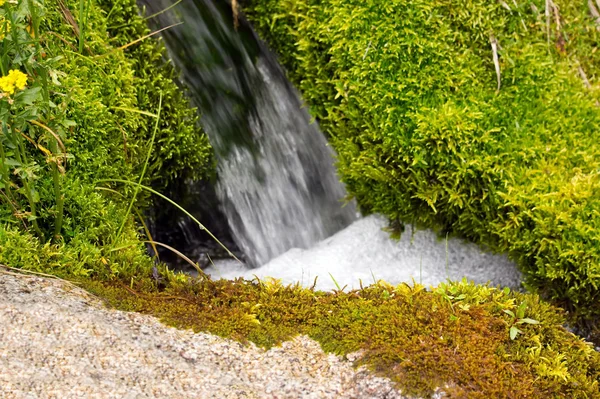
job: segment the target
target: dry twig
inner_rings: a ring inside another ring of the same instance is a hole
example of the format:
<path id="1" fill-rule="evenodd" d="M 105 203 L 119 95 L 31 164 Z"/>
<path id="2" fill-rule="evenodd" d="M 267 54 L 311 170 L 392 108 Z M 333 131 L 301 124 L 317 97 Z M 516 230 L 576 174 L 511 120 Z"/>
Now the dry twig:
<path id="1" fill-rule="evenodd" d="M 495 67 L 497 78 L 497 91 L 500 91 L 501 85 L 501 73 L 499 61 L 498 50 L 498 43 L 495 37 L 494 36 L 490 36 L 490 41 L 493 54 L 493 59 Z"/>
<path id="2" fill-rule="evenodd" d="M 232 10 L 234 21 L 234 28 L 237 32 L 237 30 L 239 26 L 239 11 L 238 0 L 232 0 L 231 3 Z"/>
<path id="3" fill-rule="evenodd" d="M 594 1 L 592 0 L 588 0 L 588 7 L 592 16 L 596 21 L 598 31 L 599 29 L 600 31 L 600 11 L 599 13 L 600 6 L 597 7 L 594 3 Z"/>

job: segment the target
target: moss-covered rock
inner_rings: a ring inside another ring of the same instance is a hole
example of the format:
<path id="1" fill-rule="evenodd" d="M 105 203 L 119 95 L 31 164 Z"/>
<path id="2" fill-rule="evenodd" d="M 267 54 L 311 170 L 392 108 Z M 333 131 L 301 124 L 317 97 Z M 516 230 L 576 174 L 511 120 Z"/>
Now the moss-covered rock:
<path id="1" fill-rule="evenodd" d="M 600 315 L 600 135 L 597 44 L 600 34 L 586 2 L 548 1 L 517 2 L 460 0 L 394 2 L 332 0 L 246 0 L 246 13 L 286 66 L 337 150 L 339 169 L 342 179 L 365 212 L 379 212 L 389 217 L 460 235 L 510 255 L 521 266 L 529 286 L 572 312 L 579 321 L 597 322 Z"/>
<path id="2" fill-rule="evenodd" d="M 150 280 L 138 279 L 128 284 L 118 282 L 106 283 L 87 280 L 82 284 L 117 308 L 153 314 L 169 324 L 182 328 L 191 328 L 241 340 L 249 340 L 265 347 L 270 347 L 298 334 L 306 334 L 319 341 L 325 350 L 343 355 L 361 351 L 359 362 L 392 379 L 406 392 L 413 395 L 429 395 L 439 386 L 453 398 L 600 398 L 600 354 L 590 345 L 563 328 L 564 317 L 559 310 L 541 301 L 537 296 L 520 294 L 463 282 L 446 284 L 430 291 L 419 285 L 411 286 L 404 284 L 394 287 L 382 282 L 364 289 L 348 292 L 325 293 L 294 286 L 282 286 L 277 280 L 251 281 L 212 281 L 206 278 L 188 282 L 183 276 L 166 272 L 158 285 Z M 517 327 L 520 332 L 511 340 L 510 327 Z"/>

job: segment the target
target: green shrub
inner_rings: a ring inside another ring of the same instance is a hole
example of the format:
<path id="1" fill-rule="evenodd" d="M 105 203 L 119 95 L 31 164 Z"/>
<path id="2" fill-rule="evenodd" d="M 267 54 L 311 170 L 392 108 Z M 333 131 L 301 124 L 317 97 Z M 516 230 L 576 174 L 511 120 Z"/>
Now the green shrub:
<path id="1" fill-rule="evenodd" d="M 0 258 L 9 265 L 49 272 L 104 276 L 128 276 L 146 272 L 153 266 L 138 235 L 138 224 L 125 211 L 134 191 L 127 187 L 117 187 L 121 195 L 98 190 L 99 180 L 116 178 L 137 181 L 143 169 L 156 119 L 150 114 L 157 113 L 159 98 L 163 98 L 158 135 L 144 183 L 161 188 L 182 179 L 198 179 L 211 176 L 214 170 L 211 147 L 197 122 L 196 110 L 191 108 L 175 81 L 176 72 L 165 57 L 166 49 L 154 38 L 144 38 L 149 32 L 133 1 L 103 2 L 71 0 L 44 3 L 23 0 L 18 5 L 8 2 L 0 7 L 0 17 L 12 21 L 10 33 L 2 40 L 0 64 L 3 77 L 12 69 L 28 74 L 26 87 L 19 87 L 14 95 L 4 91 L 0 97 L 0 117 L 4 129 L 0 136 L 3 152 L 0 156 L 0 233 L 4 238 Z M 149 203 L 149 196 L 143 192 L 135 204 L 140 210 Z M 38 256 L 20 255 L 20 243 L 29 243 L 24 247 Z M 125 219 L 125 230 L 119 238 L 116 234 Z M 51 256 L 41 256 L 49 248 L 56 253 Z M 115 8 L 111 12 L 99 6 Z"/>
<path id="2" fill-rule="evenodd" d="M 585 2 L 556 1 L 558 7 L 545 16 L 545 0 L 504 2 L 476 0 L 423 0 L 407 2 L 369 2 L 354 0 L 272 0 L 246 2 L 246 12 L 261 34 L 278 53 L 338 152 L 338 165 L 342 179 L 365 213 L 380 212 L 388 217 L 456 234 L 508 254 L 519 263 L 529 285 L 574 313 L 579 320 L 600 318 L 600 117 L 597 81 L 599 63 L 596 48 L 600 35 Z M 492 45 L 497 42 L 501 86 L 499 91 Z M 585 87 L 584 74 L 591 85 Z"/>
<path id="3" fill-rule="evenodd" d="M 171 183 L 188 179 L 198 180 L 211 177 L 214 173 L 215 168 L 212 149 L 206 136 L 199 127 L 197 109 L 190 107 L 189 101 L 184 95 L 185 89 L 178 86 L 179 75 L 167 55 L 166 48 L 155 36 L 133 46 L 126 50 L 134 73 L 137 100 L 143 110 L 154 112 L 158 103 L 159 93 L 163 94 L 163 107 L 156 152 L 152 157 L 149 171 L 154 172 L 154 186 L 161 188 Z M 145 20 L 141 17 L 135 0 L 98 0 L 99 5 L 109 14 L 106 29 L 111 36 L 110 43 L 117 48 L 151 33 Z M 149 139 L 152 131 L 145 127 L 142 132 L 137 133 Z"/>

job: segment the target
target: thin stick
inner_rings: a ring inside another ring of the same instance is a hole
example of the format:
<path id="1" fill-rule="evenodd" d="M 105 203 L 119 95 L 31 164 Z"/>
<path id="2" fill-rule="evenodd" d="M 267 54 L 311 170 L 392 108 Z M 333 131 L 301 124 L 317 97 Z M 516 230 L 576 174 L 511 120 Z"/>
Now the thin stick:
<path id="1" fill-rule="evenodd" d="M 590 89 L 592 86 L 588 79 L 586 74 L 581 65 L 578 66 L 578 71 L 583 82 L 586 88 Z"/>
<path id="2" fill-rule="evenodd" d="M 80 34 L 80 30 L 78 25 L 74 17 L 70 11 L 66 6 L 62 0 L 58 0 L 59 7 L 60 7 L 64 17 L 72 28 L 77 38 L 79 38 Z"/>
<path id="3" fill-rule="evenodd" d="M 588 6 L 590 10 L 590 12 L 593 18 L 595 18 L 597 26 L 597 29 L 600 30 L 600 13 L 596 7 L 596 6 L 593 1 L 594 0 L 588 0 Z"/>
<path id="4" fill-rule="evenodd" d="M 42 128 L 48 132 L 54 137 L 56 141 L 60 146 L 64 153 L 65 151 L 66 153 L 66 148 L 65 146 L 58 135 L 54 132 L 47 126 L 35 120 L 29 120 L 28 122 Z"/>
<path id="5" fill-rule="evenodd" d="M 237 32 L 237 30 L 239 26 L 239 10 L 238 1 L 236 0 L 231 0 L 231 5 L 234 21 L 234 28 Z"/>
<path id="6" fill-rule="evenodd" d="M 142 19 L 147 20 L 148 20 L 156 17 L 168 11 L 176 6 L 182 2 L 184 0 L 178 0 L 178 1 L 164 9 L 158 12 Z"/>
<path id="7" fill-rule="evenodd" d="M 363 56 L 362 59 L 364 61 L 367 55 L 371 45 L 372 41 L 370 40 Z"/>
<path id="8" fill-rule="evenodd" d="M 499 0 L 500 5 L 503 7 L 507 10 L 512 12 L 512 11 L 508 4 L 502 0 Z"/>
<path id="9" fill-rule="evenodd" d="M 80 0 L 79 14 L 80 28 L 80 35 L 78 36 L 79 42 L 79 53 L 83 53 L 85 36 L 85 27 L 86 23 L 84 15 L 85 13 L 85 0 Z"/>
<path id="10" fill-rule="evenodd" d="M 0 194 L 5 198 L 9 205 L 13 208 L 15 217 L 21 221 L 25 229 L 27 229 L 27 225 L 24 220 L 23 218 L 18 217 L 16 216 L 20 213 L 19 212 L 15 205 L 9 197 L 1 190 L 0 189 Z"/>
<path id="11" fill-rule="evenodd" d="M 134 210 L 140 221 L 142 225 L 149 240 L 154 241 L 154 240 L 142 216 L 137 209 L 134 209 Z M 126 197 L 121 193 L 115 190 L 109 188 L 101 187 L 96 187 L 97 190 L 101 190 L 110 192 L 118 195 L 124 198 Z M 156 258 L 160 261 L 160 259 L 156 246 L 153 244 L 151 244 L 155 254 Z"/>
<path id="12" fill-rule="evenodd" d="M 179 22 L 160 29 L 144 36 L 124 45 L 117 48 L 117 50 L 123 50 L 129 47 L 146 39 L 162 32 L 171 28 L 184 24 L 184 22 Z"/>
<path id="13" fill-rule="evenodd" d="M 70 280 L 63 279 L 54 275 L 17 268 L 11 267 L 0 263 L 0 272 L 11 275 L 18 276 L 24 276 L 27 274 L 29 274 L 49 278 L 57 280 L 62 282 L 75 288 L 81 289 L 76 282 L 68 281 Z M 87 291 L 83 291 L 99 300 L 100 298 L 93 294 Z M 6 269 L 16 271 L 14 272 L 10 272 L 6 270 L 2 270 L 3 268 Z"/>
<path id="14" fill-rule="evenodd" d="M 197 219 L 190 213 L 174 201 L 166 196 L 155 190 L 149 187 L 133 182 L 127 180 L 119 179 L 101 179 L 97 181 L 97 183 L 106 182 L 114 182 L 127 184 L 137 186 L 158 196 L 169 202 L 183 212 L 195 222 L 196 222 L 201 229 L 207 232 L 212 239 L 216 242 L 234 259 L 241 263 L 243 263 L 215 236 Z M 97 189 L 102 189 L 101 187 L 97 187 Z"/>
<path id="15" fill-rule="evenodd" d="M 184 0 L 178 0 L 178 1 L 162 10 L 158 12 L 147 17 L 144 17 L 143 20 L 146 21 L 150 19 L 154 18 L 168 11 L 176 6 L 182 2 Z M 130 25 L 130 23 L 125 23 L 120 25 L 106 27 L 108 28 L 106 29 L 110 31 L 122 28 Z M 107 16 L 107 20 L 109 19 Z M 111 12 L 112 14 L 112 9 Z"/>
<path id="16" fill-rule="evenodd" d="M 114 109 L 125 111 L 132 112 L 151 117 L 156 118 L 158 117 L 158 115 L 150 112 L 137 109 L 133 108 L 122 107 L 116 106 L 114 106 L 109 108 Z"/>
<path id="17" fill-rule="evenodd" d="M 179 22 L 179 23 L 174 24 L 158 30 L 133 41 L 120 47 L 114 49 L 106 53 L 99 55 L 95 56 L 99 58 L 107 56 L 118 50 L 124 50 L 131 46 L 166 30 L 183 24 L 183 22 Z"/>
<path id="18" fill-rule="evenodd" d="M 125 161 L 127 163 L 129 163 L 127 151 L 127 138 L 126 133 L 123 127 L 117 121 L 116 123 L 120 130 L 122 134 L 123 140 L 123 145 Z"/>
<path id="19" fill-rule="evenodd" d="M 180 257 L 185 261 L 191 265 L 197 270 L 200 275 L 205 276 L 207 276 L 206 275 L 203 270 L 199 267 L 197 263 L 195 263 L 190 259 L 182 253 L 176 249 L 168 245 L 158 242 L 150 240 L 147 240 L 142 242 L 147 243 L 148 243 L 152 245 L 158 245 L 167 249 L 168 249 Z"/>
<path id="20" fill-rule="evenodd" d="M 134 210 L 140 221 L 142 225 L 153 249 L 155 254 L 155 256 L 158 260 L 160 263 L 160 259 L 155 243 L 154 245 L 154 240 L 151 234 L 149 229 L 146 224 L 142 216 L 139 211 L 136 209 Z"/>
<path id="21" fill-rule="evenodd" d="M 491 36 L 490 39 L 491 46 L 493 54 L 493 60 L 495 67 L 497 78 L 497 90 L 499 93 L 501 86 L 501 73 L 498 54 L 498 44 L 496 38 L 493 36 Z"/>
<path id="22" fill-rule="evenodd" d="M 512 0 L 513 3 L 516 8 L 518 14 L 520 18 L 520 21 L 522 25 L 526 32 L 528 32 L 528 29 L 526 24 L 524 20 L 520 11 L 519 10 L 518 5 L 516 1 L 517 0 Z"/>

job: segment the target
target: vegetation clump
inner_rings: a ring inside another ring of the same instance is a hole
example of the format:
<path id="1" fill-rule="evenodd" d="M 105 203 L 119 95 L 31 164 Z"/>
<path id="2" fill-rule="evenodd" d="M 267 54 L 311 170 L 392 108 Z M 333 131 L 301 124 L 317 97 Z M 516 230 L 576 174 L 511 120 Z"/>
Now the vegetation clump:
<path id="1" fill-rule="evenodd" d="M 2 128 L 0 135 L 0 216 L 0 260 L 12 266 L 26 266 L 41 271 L 51 265 L 75 275 L 130 275 L 151 269 L 152 261 L 146 254 L 134 218 L 150 202 L 147 194 L 136 195 L 136 188 L 122 187 L 100 181 L 119 179 L 144 183 L 160 189 L 179 179 L 200 179 L 214 174 L 212 150 L 197 122 L 197 115 L 174 80 L 177 72 L 165 56 L 165 49 L 150 33 L 133 0 L 106 2 L 66 0 L 48 3 L 22 0 L 17 2 L 5 2 L 0 9 L 0 15 L 5 21 L 0 57 L 1 78 L 0 117 Z M 43 266 L 30 258 L 46 251 L 55 255 Z M 131 215 L 126 209 L 130 203 L 134 205 Z M 23 248 L 29 248 L 33 254 L 24 253 Z"/>
<path id="2" fill-rule="evenodd" d="M 596 8 L 591 2 L 442 0 L 438 1 L 380 2 L 346 0 L 247 0 L 244 5 L 249 18 L 279 56 L 337 150 L 340 176 L 364 212 L 385 213 L 392 221 L 399 220 L 456 234 L 511 256 L 523 270 L 529 287 L 566 308 L 580 324 L 597 324 L 600 319 L 600 140 L 598 24 L 588 7 Z"/>

